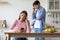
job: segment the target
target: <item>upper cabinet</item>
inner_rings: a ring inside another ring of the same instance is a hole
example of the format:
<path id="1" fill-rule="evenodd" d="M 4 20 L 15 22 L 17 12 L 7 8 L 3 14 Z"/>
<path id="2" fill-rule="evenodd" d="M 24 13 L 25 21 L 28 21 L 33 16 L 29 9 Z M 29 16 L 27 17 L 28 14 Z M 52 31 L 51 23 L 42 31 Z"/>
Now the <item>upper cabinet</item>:
<path id="1" fill-rule="evenodd" d="M 0 6 L 3 5 L 7 4 L 7 5 L 11 4 L 9 2 L 9 0 L 0 0 Z"/>
<path id="2" fill-rule="evenodd" d="M 9 1 L 7 0 L 0 0 L 0 3 L 7 2 Z"/>
<path id="3" fill-rule="evenodd" d="M 49 8 L 47 9 L 52 10 L 60 10 L 60 0 L 49 0 Z"/>

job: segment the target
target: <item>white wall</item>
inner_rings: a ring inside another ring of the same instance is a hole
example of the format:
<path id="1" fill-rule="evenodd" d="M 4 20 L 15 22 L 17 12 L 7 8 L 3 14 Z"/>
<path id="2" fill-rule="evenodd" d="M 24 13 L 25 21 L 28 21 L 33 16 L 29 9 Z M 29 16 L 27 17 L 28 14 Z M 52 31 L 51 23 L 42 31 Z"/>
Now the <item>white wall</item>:
<path id="1" fill-rule="evenodd" d="M 31 19 L 31 14 L 32 2 L 34 1 L 30 0 L 32 1 L 28 0 L 30 1 L 26 0 L 9 0 L 9 4 L 0 4 L 0 20 L 6 19 L 7 21 L 7 25 L 10 26 L 11 24 L 11 22 L 12 24 L 15 19 L 18 19 L 19 15 L 19 13 L 23 10 L 27 10 L 28 12 L 29 17 L 28 15 L 30 21 Z"/>
<path id="2" fill-rule="evenodd" d="M 34 0 L 9 0 L 8 4 L 0 4 L 0 20 L 6 19 L 7 21 L 8 28 L 12 23 L 13 23 L 15 19 L 18 19 L 19 15 L 19 13 L 23 10 L 27 10 L 28 14 L 28 18 L 31 22 L 32 17 L 31 19 L 32 7 L 32 5 Z M 41 5 L 44 7 L 47 5 L 44 3 L 45 1 L 40 0 L 41 1 Z M 46 6 L 46 8 L 47 8 L 47 7 Z"/>

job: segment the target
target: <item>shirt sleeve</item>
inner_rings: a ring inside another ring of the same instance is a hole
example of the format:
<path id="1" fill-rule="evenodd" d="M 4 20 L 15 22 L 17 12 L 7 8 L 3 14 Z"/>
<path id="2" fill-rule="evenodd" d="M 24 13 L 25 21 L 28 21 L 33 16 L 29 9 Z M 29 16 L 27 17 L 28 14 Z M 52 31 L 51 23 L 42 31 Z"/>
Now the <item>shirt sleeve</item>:
<path id="1" fill-rule="evenodd" d="M 13 29 L 14 26 L 15 28 L 17 21 L 16 19 L 12 25 L 11 25 L 10 29 Z"/>
<path id="2" fill-rule="evenodd" d="M 31 29 L 30 27 L 30 23 L 29 20 L 27 24 L 26 22 L 27 29 L 26 32 L 29 33 L 30 33 Z"/>
<path id="3" fill-rule="evenodd" d="M 35 22 L 35 19 L 33 19 L 30 24 L 30 26 L 34 26 Z"/>
<path id="4" fill-rule="evenodd" d="M 41 20 L 43 18 L 45 18 L 46 14 L 46 12 L 44 8 L 39 11 L 38 12 L 36 16 L 36 19 Z"/>
<path id="5" fill-rule="evenodd" d="M 35 19 L 36 17 L 36 11 L 34 11 L 34 13 L 32 15 L 32 19 Z"/>

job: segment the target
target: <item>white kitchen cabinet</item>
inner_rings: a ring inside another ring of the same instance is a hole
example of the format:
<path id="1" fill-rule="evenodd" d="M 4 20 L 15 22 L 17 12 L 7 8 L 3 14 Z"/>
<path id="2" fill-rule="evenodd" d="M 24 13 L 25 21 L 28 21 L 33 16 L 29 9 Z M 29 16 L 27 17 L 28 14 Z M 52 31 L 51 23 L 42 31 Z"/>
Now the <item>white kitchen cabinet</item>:
<path id="1" fill-rule="evenodd" d="M 60 0 L 49 0 L 49 10 L 60 10 Z"/>
<path id="2" fill-rule="evenodd" d="M 49 25 L 54 26 L 58 28 L 60 28 L 60 0 L 47 0 L 48 4 L 48 10 L 46 14 L 46 24 Z"/>

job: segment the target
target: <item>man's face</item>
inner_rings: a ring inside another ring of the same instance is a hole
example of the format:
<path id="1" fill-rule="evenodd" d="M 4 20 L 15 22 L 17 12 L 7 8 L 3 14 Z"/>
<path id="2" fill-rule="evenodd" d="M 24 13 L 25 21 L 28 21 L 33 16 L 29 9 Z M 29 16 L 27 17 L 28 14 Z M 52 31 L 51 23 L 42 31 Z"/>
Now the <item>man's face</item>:
<path id="1" fill-rule="evenodd" d="M 32 6 L 36 9 L 38 9 L 40 6 L 40 4 Z"/>

